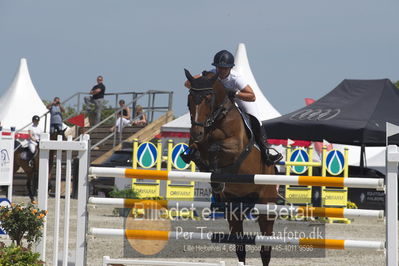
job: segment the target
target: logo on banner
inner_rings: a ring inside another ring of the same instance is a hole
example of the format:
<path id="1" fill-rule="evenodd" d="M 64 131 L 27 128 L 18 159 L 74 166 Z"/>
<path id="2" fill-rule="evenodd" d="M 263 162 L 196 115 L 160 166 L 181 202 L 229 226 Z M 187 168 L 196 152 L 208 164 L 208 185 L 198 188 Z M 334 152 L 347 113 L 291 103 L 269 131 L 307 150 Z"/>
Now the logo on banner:
<path id="1" fill-rule="evenodd" d="M 179 143 L 175 145 L 172 150 L 172 162 L 175 168 L 181 170 L 183 170 L 189 167 L 190 164 L 188 164 L 182 160 L 181 155 L 182 153 L 187 154 L 188 152 L 188 145 L 185 143 Z"/>
<path id="2" fill-rule="evenodd" d="M 341 173 L 344 169 L 344 165 L 345 161 L 344 156 L 339 150 L 334 150 L 336 149 L 329 151 L 326 157 L 326 163 L 327 171 L 332 175 L 337 175 Z"/>
<path id="3" fill-rule="evenodd" d="M 11 207 L 11 205 L 10 201 L 6 198 L 0 198 L 0 208 L 3 207 Z M 0 235 L 6 235 L 6 233 L 1 227 L 1 222 L 0 224 Z"/>
<path id="4" fill-rule="evenodd" d="M 0 151 L 0 167 L 6 167 L 9 163 L 10 165 L 10 157 L 8 153 L 7 149 L 3 149 L 1 150 Z"/>
<path id="5" fill-rule="evenodd" d="M 291 162 L 295 162 L 299 163 L 304 162 L 309 162 L 309 157 L 307 153 L 304 149 L 300 148 L 298 148 L 293 151 L 290 158 Z M 292 171 L 297 174 L 301 174 L 307 171 L 308 167 L 306 166 L 291 166 Z"/>
<path id="6" fill-rule="evenodd" d="M 295 113 L 288 118 L 291 120 L 312 120 L 310 121 L 319 120 L 317 121 L 329 120 L 335 117 L 340 114 L 341 110 L 339 109 L 306 109 Z"/>
<path id="7" fill-rule="evenodd" d="M 153 143 L 149 142 L 145 142 L 140 145 L 139 146 L 137 150 L 137 157 L 138 163 L 141 167 L 146 168 L 150 168 L 154 166 L 157 160 L 158 153 L 156 147 Z"/>

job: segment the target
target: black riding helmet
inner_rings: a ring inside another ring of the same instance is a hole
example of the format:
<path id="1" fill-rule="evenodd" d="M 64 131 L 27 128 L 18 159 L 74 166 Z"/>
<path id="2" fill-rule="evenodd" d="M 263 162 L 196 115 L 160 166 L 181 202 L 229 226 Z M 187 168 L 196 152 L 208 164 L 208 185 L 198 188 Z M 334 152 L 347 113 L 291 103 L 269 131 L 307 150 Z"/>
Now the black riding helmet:
<path id="1" fill-rule="evenodd" d="M 35 114 L 32 118 L 32 122 L 39 121 L 40 121 L 40 117 L 36 115 Z"/>
<path id="2" fill-rule="evenodd" d="M 212 64 L 213 66 L 218 67 L 233 67 L 235 66 L 234 61 L 234 56 L 228 51 L 226 50 L 222 50 L 215 54 L 213 63 Z"/>

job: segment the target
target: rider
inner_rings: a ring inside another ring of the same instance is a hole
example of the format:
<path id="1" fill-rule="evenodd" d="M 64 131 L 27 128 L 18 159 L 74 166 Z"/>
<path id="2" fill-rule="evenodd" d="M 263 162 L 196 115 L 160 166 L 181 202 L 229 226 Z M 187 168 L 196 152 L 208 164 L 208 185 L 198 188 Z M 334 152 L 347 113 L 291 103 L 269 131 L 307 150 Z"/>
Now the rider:
<path id="1" fill-rule="evenodd" d="M 268 163 L 275 164 L 283 158 L 280 153 L 274 154 L 269 153 L 270 148 L 266 146 L 265 140 L 267 139 L 266 134 L 259 119 L 260 115 L 255 94 L 248 82 L 237 72 L 232 69 L 235 66 L 234 61 L 234 57 L 228 50 L 222 50 L 215 54 L 212 65 L 216 67 L 210 71 L 219 74 L 218 78 L 222 83 L 226 89 L 229 97 L 234 100 L 242 111 L 251 115 L 257 120 L 258 125 L 252 125 L 256 141 L 260 147 L 261 152 L 268 162 Z M 187 80 L 184 85 L 190 89 L 192 84 Z M 182 156 L 183 160 L 191 160 L 190 155 L 188 156 Z M 201 76 L 199 75 L 194 77 L 197 78 Z"/>
<path id="2" fill-rule="evenodd" d="M 40 117 L 36 115 L 35 114 L 32 118 L 32 125 L 28 128 L 29 136 L 28 147 L 30 152 L 29 159 L 29 166 L 32 167 L 33 167 L 34 163 L 33 161 L 36 150 L 37 147 L 40 140 L 40 135 L 42 132 L 38 125 L 39 125 Z"/>

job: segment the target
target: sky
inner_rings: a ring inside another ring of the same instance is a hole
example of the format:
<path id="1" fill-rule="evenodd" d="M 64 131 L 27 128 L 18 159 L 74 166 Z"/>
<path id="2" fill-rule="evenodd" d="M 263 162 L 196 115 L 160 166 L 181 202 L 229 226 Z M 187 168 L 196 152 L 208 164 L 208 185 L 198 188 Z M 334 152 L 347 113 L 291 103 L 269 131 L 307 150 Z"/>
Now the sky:
<path id="1" fill-rule="evenodd" d="M 285 114 L 304 106 L 304 97 L 318 99 L 328 93 L 344 79 L 371 79 L 388 78 L 394 81 L 399 80 L 399 27 L 398 18 L 399 2 L 392 0 L 281 0 L 277 1 L 261 0 L 242 1 L 234 0 L 206 0 L 198 1 L 176 0 L 161 1 L 151 0 L 140 1 L 132 0 L 72 0 L 64 1 L 42 0 L 20 0 L 16 1 L 0 1 L 0 95 L 10 86 L 22 57 L 27 59 L 32 80 L 41 98 L 48 100 L 58 96 L 64 99 L 77 92 L 88 92 L 95 83 L 97 75 L 103 75 L 108 92 L 117 92 L 159 90 L 174 91 L 173 110 L 177 116 L 187 112 L 186 101 L 187 91 L 183 86 L 185 79 L 183 69 L 187 67 L 193 74 L 210 69 L 214 54 L 225 48 L 234 54 L 239 43 L 245 43 L 251 69 L 258 84 L 267 99 L 280 113 Z"/>

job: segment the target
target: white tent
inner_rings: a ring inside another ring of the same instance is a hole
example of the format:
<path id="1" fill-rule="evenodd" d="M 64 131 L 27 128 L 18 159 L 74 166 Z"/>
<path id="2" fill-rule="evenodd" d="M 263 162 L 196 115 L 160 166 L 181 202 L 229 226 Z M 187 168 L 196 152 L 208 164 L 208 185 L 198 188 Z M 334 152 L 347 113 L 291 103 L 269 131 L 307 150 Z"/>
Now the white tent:
<path id="1" fill-rule="evenodd" d="M 365 152 L 365 158 L 366 164 L 364 165 L 370 168 L 375 169 L 385 174 L 386 170 L 386 147 L 366 147 Z M 360 146 L 344 145 L 340 145 L 334 144 L 334 148 L 338 149 L 342 151 L 344 147 L 348 148 L 349 161 L 349 165 L 360 166 L 360 150 L 361 150 Z"/>
<path id="2" fill-rule="evenodd" d="M 258 107 L 261 113 L 261 117 L 260 117 L 262 121 L 280 116 L 280 113 L 271 105 L 262 92 L 257 84 L 250 67 L 245 46 L 245 44 L 241 43 L 238 46 L 235 56 L 235 65 L 234 69 L 239 72 L 245 77 L 249 84 L 252 88 L 255 94 L 257 99 Z M 161 132 L 188 132 L 191 125 L 189 113 L 187 113 L 182 116 L 162 126 Z"/>
<path id="3" fill-rule="evenodd" d="M 22 58 L 18 69 L 14 79 L 9 89 L 4 92 L 4 94 L 0 96 L 0 117 L 1 125 L 5 128 L 15 127 L 17 131 L 31 122 L 32 116 L 36 115 L 40 116 L 47 112 L 47 108 L 43 103 L 36 90 L 31 80 L 26 59 Z M 44 118 L 41 118 L 40 125 L 44 131 Z M 47 119 L 47 130 L 49 127 L 50 120 Z"/>
<path id="4" fill-rule="evenodd" d="M 190 113 L 187 113 L 183 115 L 174 120 L 169 122 L 161 127 L 161 133 L 162 131 L 173 132 L 189 132 L 191 126 L 190 117 Z"/>
<path id="5" fill-rule="evenodd" d="M 246 79 L 253 90 L 255 94 L 257 101 L 258 107 L 260 111 L 260 115 L 259 119 L 262 121 L 275 118 L 281 116 L 281 115 L 270 103 L 264 95 L 258 85 L 252 73 L 249 63 L 246 50 L 244 43 L 239 43 L 235 56 L 235 65 L 234 69 L 242 75 Z"/>

